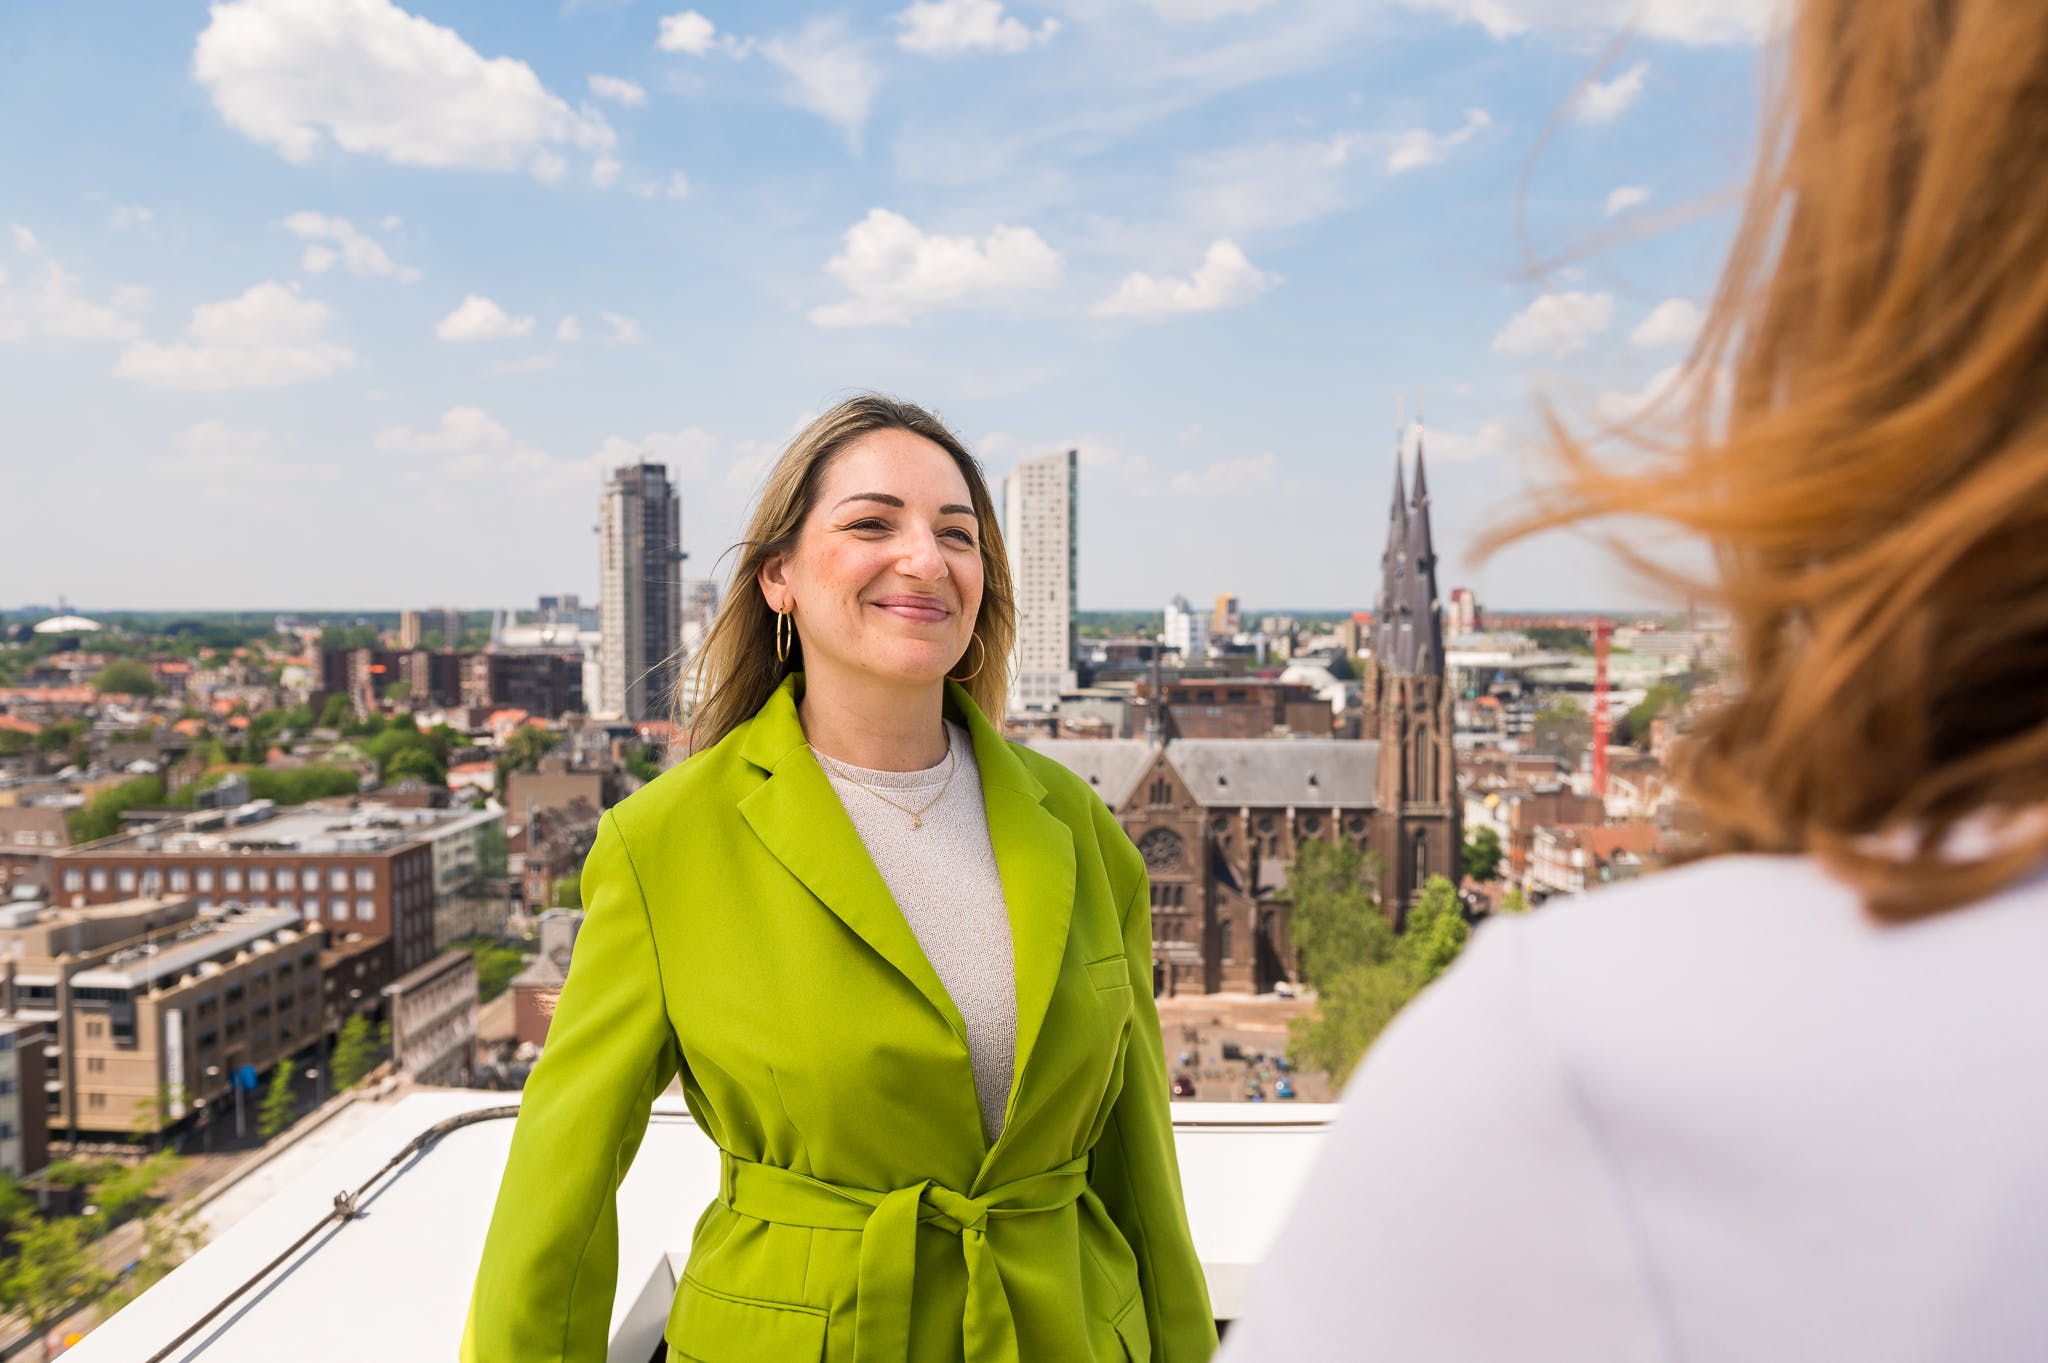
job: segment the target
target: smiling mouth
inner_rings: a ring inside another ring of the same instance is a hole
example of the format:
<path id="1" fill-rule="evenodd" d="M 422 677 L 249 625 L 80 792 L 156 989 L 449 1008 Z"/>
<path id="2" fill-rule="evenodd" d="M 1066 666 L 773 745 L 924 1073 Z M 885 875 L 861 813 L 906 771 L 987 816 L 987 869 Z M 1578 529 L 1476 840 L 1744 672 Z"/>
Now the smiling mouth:
<path id="1" fill-rule="evenodd" d="M 927 606 L 896 602 L 878 602 L 872 604 L 901 618 L 923 622 L 941 622 L 949 617 L 950 613 L 944 606 L 935 603 Z"/>

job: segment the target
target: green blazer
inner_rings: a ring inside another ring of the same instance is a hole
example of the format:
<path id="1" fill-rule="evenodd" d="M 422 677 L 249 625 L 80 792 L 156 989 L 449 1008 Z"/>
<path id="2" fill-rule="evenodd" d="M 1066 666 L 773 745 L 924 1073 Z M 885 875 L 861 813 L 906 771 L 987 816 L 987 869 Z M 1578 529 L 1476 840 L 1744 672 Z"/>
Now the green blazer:
<path id="1" fill-rule="evenodd" d="M 1184 1212 L 1152 981 L 1150 906 L 1143 860 L 1091 787 L 1057 763 L 1004 739 L 962 688 L 948 682 L 945 710 L 970 729 L 1014 941 L 1018 1021 L 1015 1072 L 1003 1131 L 991 1148 L 983 1132 L 962 1021 L 804 740 L 792 675 L 751 720 L 608 811 L 582 872 L 585 918 L 543 1055 L 528 1080 L 461 1343 L 463 1363 L 603 1363 L 618 1271 L 615 1194 L 643 1136 L 652 1100 L 679 1072 L 692 1114 L 722 1152 L 721 1194 L 699 1218 L 666 1330 L 671 1358 L 713 1363 L 1083 1363 L 1093 1360 L 1199 1363 L 1217 1347 L 1210 1305 Z"/>

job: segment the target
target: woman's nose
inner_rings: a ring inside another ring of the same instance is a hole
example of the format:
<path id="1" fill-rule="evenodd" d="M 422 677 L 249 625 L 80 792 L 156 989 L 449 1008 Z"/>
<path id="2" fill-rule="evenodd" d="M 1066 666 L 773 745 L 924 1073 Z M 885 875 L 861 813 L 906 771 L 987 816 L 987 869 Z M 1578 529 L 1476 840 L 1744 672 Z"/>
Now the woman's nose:
<path id="1" fill-rule="evenodd" d="M 934 535 L 927 532 L 912 532 L 908 537 L 900 564 L 905 575 L 922 579 L 943 579 L 946 575 L 944 557 Z"/>

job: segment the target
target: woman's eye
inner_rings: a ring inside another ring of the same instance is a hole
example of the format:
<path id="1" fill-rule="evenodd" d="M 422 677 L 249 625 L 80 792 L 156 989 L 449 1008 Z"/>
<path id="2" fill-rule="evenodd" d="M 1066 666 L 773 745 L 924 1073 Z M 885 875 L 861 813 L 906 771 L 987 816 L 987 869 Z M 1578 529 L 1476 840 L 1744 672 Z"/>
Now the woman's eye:
<path id="1" fill-rule="evenodd" d="M 972 533 L 957 528 L 946 532 L 957 537 L 958 541 L 963 544 L 971 547 L 974 542 Z"/>

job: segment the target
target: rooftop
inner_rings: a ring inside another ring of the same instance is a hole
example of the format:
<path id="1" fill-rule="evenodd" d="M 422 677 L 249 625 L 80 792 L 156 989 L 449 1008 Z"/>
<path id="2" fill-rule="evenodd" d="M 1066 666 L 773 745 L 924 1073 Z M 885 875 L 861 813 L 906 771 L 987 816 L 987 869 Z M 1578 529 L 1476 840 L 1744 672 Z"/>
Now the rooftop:
<path id="1" fill-rule="evenodd" d="M 267 800 L 258 800 L 231 810 L 208 810 L 90 844 L 93 852 L 145 852 L 158 855 L 220 855 L 251 852 L 314 854 L 358 854 L 388 851 L 455 827 L 503 817 L 490 811 L 404 807 L 370 803 L 323 803 L 280 809 Z"/>
<path id="2" fill-rule="evenodd" d="M 453 1358 L 513 1128 L 517 1094 L 421 1089 L 391 1106 L 387 1116 L 285 1171 L 288 1154 L 262 1176 L 266 1195 L 209 1245 L 66 1353 L 72 1363 L 132 1363 L 151 1358 L 217 1307 L 221 1313 L 164 1356 L 164 1363 L 357 1362 L 370 1352 L 397 1358 Z M 1305 1177 L 1335 1109 L 1313 1105 L 1175 1104 L 1175 1134 L 1191 1225 L 1218 1319 L 1235 1318 L 1253 1267 L 1263 1258 Z M 698 1131 L 679 1096 L 657 1099 L 646 1137 L 619 1193 L 619 1280 L 611 1321 L 611 1359 L 639 1362 L 655 1355 L 697 1210 L 716 1198 L 719 1175 L 716 1147 Z M 337 1193 L 356 1193 L 356 1218 L 333 1221 Z"/>

